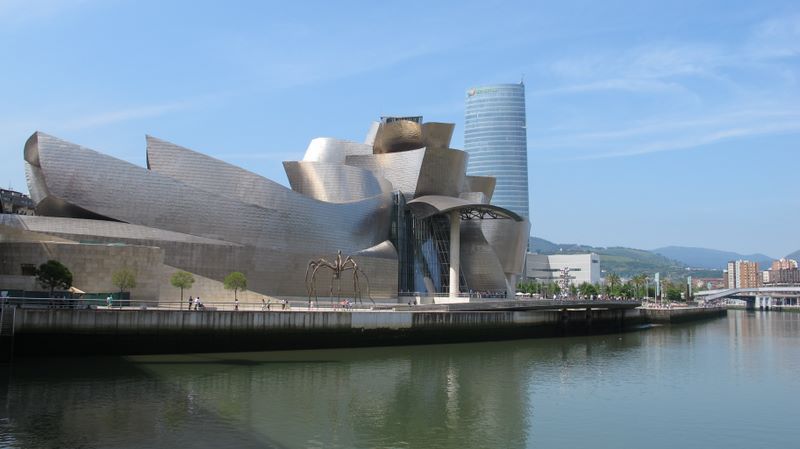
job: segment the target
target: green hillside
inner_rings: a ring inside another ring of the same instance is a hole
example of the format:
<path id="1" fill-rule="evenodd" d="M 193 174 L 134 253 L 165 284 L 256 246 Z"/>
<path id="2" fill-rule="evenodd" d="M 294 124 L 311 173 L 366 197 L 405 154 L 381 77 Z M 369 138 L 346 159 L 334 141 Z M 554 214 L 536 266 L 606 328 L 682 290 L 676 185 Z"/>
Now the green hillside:
<path id="1" fill-rule="evenodd" d="M 574 244 L 556 244 L 539 238 L 531 239 L 531 251 L 543 254 L 574 254 L 590 252 L 597 253 L 600 257 L 600 269 L 605 273 L 613 272 L 624 278 L 628 278 L 641 273 L 652 275 L 658 271 L 662 277 L 678 280 L 684 280 L 687 276 L 700 277 L 721 277 L 723 273 L 719 270 L 701 270 L 695 269 L 689 270 L 686 265 L 658 254 L 645 250 L 621 247 L 596 247 Z"/>

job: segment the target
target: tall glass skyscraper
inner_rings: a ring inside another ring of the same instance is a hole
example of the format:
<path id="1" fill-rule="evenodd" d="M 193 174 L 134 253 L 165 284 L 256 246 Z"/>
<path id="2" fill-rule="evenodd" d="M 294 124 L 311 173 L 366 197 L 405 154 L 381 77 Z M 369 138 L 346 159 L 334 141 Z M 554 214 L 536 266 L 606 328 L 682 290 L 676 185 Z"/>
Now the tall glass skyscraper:
<path id="1" fill-rule="evenodd" d="M 471 88 L 467 91 L 464 146 L 469 155 L 467 175 L 496 176 L 497 182 L 491 203 L 511 210 L 529 219 L 529 209 L 526 126 L 525 96 L 524 83 L 518 84 L 502 84 Z"/>

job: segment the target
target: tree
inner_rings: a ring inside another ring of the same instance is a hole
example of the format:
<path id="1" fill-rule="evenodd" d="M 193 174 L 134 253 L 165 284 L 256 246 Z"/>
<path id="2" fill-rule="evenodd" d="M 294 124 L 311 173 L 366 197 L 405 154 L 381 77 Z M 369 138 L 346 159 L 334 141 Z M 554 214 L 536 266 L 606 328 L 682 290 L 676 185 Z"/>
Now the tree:
<path id="1" fill-rule="evenodd" d="M 682 299 L 682 294 L 681 296 L 682 290 L 679 286 L 671 285 L 667 288 L 666 293 L 667 299 L 670 301 L 681 301 Z"/>
<path id="2" fill-rule="evenodd" d="M 120 294 L 120 299 L 122 299 L 122 295 L 123 291 L 132 289 L 136 287 L 136 275 L 130 268 L 124 267 L 112 273 L 112 284 L 119 288 Z"/>
<path id="3" fill-rule="evenodd" d="M 571 297 L 576 297 L 578 293 L 577 287 L 573 284 L 570 284 L 569 288 L 569 292 Z"/>
<path id="4" fill-rule="evenodd" d="M 52 297 L 56 286 L 65 290 L 72 286 L 73 276 L 69 269 L 64 265 L 58 261 L 54 260 L 48 260 L 47 262 L 40 265 L 36 272 L 37 281 L 44 287 L 49 288 L 50 297 Z"/>
<path id="5" fill-rule="evenodd" d="M 647 276 L 644 274 L 638 274 L 631 279 L 631 283 L 632 283 L 635 289 L 635 295 L 638 296 L 643 288 L 647 282 Z M 642 296 L 647 296 L 645 291 L 646 294 Z"/>
<path id="6" fill-rule="evenodd" d="M 621 296 L 626 299 L 631 299 L 634 295 L 634 289 L 632 285 L 633 284 L 628 283 L 619 287 L 618 292 L 619 292 L 619 296 Z"/>
<path id="7" fill-rule="evenodd" d="M 246 290 L 247 284 L 246 278 L 244 274 L 240 272 L 233 272 L 224 278 L 224 288 L 228 290 L 233 290 L 234 294 L 235 300 L 238 300 L 237 295 L 238 290 Z"/>
<path id="8" fill-rule="evenodd" d="M 617 287 L 621 284 L 621 280 L 619 276 L 615 273 L 609 273 L 606 277 L 606 283 L 608 287 L 607 293 L 611 296 L 617 296 L 618 294 Z"/>
<path id="9" fill-rule="evenodd" d="M 578 290 L 583 297 L 590 297 L 598 295 L 598 290 L 596 286 L 590 283 L 584 282 L 578 288 Z"/>
<path id="10" fill-rule="evenodd" d="M 181 293 L 181 297 L 179 305 L 180 309 L 182 306 L 184 289 L 192 288 L 191 287 L 195 281 L 194 277 L 190 273 L 183 271 L 176 271 L 172 276 L 170 280 L 172 286 L 180 289 Z"/>

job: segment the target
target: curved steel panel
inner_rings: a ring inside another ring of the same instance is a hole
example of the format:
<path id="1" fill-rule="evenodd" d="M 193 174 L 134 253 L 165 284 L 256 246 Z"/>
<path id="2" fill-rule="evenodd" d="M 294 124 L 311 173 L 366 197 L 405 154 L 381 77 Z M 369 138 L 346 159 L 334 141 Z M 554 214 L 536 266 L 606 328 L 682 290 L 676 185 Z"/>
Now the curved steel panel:
<path id="1" fill-rule="evenodd" d="M 393 190 L 398 190 L 409 196 L 415 193 L 426 150 L 422 148 L 416 150 L 394 153 L 348 156 L 346 160 L 346 165 L 362 168 L 370 171 L 378 177 L 387 179 L 392 185 Z"/>
<path id="2" fill-rule="evenodd" d="M 491 176 L 471 176 L 469 175 L 465 177 L 465 187 L 462 191 L 469 192 L 482 192 L 486 197 L 490 202 L 496 185 L 496 178 Z"/>
<path id="3" fill-rule="evenodd" d="M 174 160 L 151 150 L 149 157 L 151 166 L 165 170 L 169 175 L 146 169 L 40 133 L 38 151 L 48 189 L 55 196 L 69 203 L 104 216 L 127 222 L 190 234 L 282 250 L 298 246 L 312 248 L 322 251 L 340 249 L 351 252 L 380 243 L 388 237 L 392 197 L 388 194 L 353 203 L 335 204 L 316 201 L 254 174 L 188 150 L 172 148 Z"/>
<path id="4" fill-rule="evenodd" d="M 373 147 L 378 130 L 380 126 L 380 122 L 374 121 L 370 124 L 370 127 L 365 137 L 364 144 L 368 145 L 371 147 Z"/>
<path id="5" fill-rule="evenodd" d="M 461 191 L 464 181 L 468 155 L 464 151 L 446 148 L 427 148 L 421 167 L 414 196 L 419 197 L 427 195 L 440 195 L 457 197 Z"/>
<path id="6" fill-rule="evenodd" d="M 425 146 L 423 138 L 422 126 L 419 123 L 408 120 L 397 120 L 387 123 L 381 123 L 375 137 L 373 148 L 373 154 L 380 154 L 402 152 L 417 149 Z"/>
<path id="7" fill-rule="evenodd" d="M 451 123 L 427 122 L 422 125 L 422 133 L 424 145 L 428 148 L 449 148 L 455 126 L 455 124 Z"/>
<path id="8" fill-rule="evenodd" d="M 334 163 L 344 164 L 346 156 L 351 155 L 365 155 L 374 153 L 371 145 L 345 140 L 326 137 L 312 139 L 307 148 L 303 161 L 310 161 Z"/>
<path id="9" fill-rule="evenodd" d="M 531 225 L 527 219 L 523 221 L 503 220 L 481 220 L 479 223 L 486 240 L 493 249 L 503 269 L 504 273 L 518 275 L 523 273 L 525 256 L 528 244 Z"/>
<path id="10" fill-rule="evenodd" d="M 24 162 L 25 174 L 30 196 L 35 205 L 37 204 L 50 195 L 47 189 L 46 184 L 41 173 L 41 169 L 37 166 L 33 165 L 27 162 Z"/>
<path id="11" fill-rule="evenodd" d="M 321 201 L 339 203 L 360 200 L 392 191 L 392 187 L 388 180 L 378 178 L 370 171 L 356 167 L 331 163 L 303 161 L 284 161 L 283 165 L 292 190 Z"/>
<path id="12" fill-rule="evenodd" d="M 391 259 L 397 259 L 397 251 L 394 245 L 388 240 L 387 240 L 377 245 L 360 251 L 354 254 L 354 256 L 365 256 L 378 258 Z"/>
<path id="13" fill-rule="evenodd" d="M 501 265 L 494 251 L 483 235 L 479 223 L 475 221 L 462 221 L 460 237 L 461 243 L 460 259 L 461 263 L 461 269 L 469 289 L 475 291 L 502 291 L 506 289 L 506 278 Z"/>

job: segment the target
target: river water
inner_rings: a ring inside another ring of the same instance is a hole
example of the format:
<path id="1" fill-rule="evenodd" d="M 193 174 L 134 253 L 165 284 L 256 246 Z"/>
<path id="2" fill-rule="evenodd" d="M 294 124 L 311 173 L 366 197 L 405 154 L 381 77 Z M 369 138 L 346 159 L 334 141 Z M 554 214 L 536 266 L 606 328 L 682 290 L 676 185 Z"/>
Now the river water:
<path id="1" fill-rule="evenodd" d="M 693 324 L 653 327 L 629 333 L 597 336 L 483 343 L 334 350 L 78 359 L 17 359 L 12 367 L 0 367 L 4 384 L 0 417 L 0 447 L 37 448 L 273 447 L 278 448 L 626 448 L 800 448 L 800 313 L 730 311 L 728 317 Z"/>

